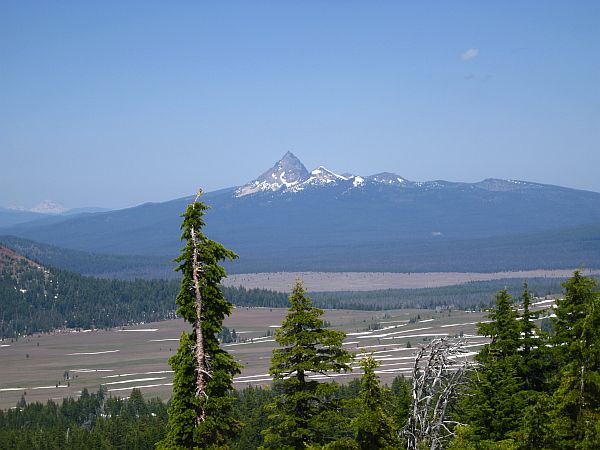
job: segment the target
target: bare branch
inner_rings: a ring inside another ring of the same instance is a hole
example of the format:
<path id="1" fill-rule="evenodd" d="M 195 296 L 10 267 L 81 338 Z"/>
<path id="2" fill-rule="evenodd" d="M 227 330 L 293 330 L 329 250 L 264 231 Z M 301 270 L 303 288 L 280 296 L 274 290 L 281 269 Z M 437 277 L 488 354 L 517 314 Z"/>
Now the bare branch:
<path id="1" fill-rule="evenodd" d="M 447 338 L 435 339 L 418 351 L 415 360 L 412 377 L 412 388 L 413 402 L 412 413 L 401 433 L 407 440 L 407 449 L 414 450 L 427 446 L 432 450 L 441 449 L 446 441 L 454 435 L 452 429 L 458 422 L 445 419 L 447 407 L 456 394 L 457 390 L 463 383 L 464 376 L 469 368 L 469 364 L 464 357 L 461 341 L 451 342 Z"/>

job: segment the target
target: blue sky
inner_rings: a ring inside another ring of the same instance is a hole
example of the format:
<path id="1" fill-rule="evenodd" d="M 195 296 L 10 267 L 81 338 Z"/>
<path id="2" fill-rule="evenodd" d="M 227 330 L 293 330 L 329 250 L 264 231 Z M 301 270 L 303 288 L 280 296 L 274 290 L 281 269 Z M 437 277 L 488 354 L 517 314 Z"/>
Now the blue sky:
<path id="1" fill-rule="evenodd" d="M 505 2 L 344 2 L 340 1 L 302 2 L 154 2 L 150 1 L 38 2 L 16 1 L 0 2 L 0 148 L 3 173 L 0 179 L 0 206 L 31 206 L 47 198 L 71 207 L 91 206 L 124 207 L 148 201 L 163 201 L 193 193 L 199 187 L 210 190 L 242 184 L 260 174 L 290 149 L 311 169 L 321 164 L 335 171 L 367 175 L 390 170 L 412 180 L 475 181 L 489 177 L 522 179 L 600 191 L 600 2 L 509 1 Z"/>

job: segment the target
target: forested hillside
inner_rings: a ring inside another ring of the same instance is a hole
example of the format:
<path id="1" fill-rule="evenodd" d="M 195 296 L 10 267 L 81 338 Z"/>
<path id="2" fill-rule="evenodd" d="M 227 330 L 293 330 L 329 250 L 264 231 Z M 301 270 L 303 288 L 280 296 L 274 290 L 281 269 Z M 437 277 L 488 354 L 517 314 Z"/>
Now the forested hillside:
<path id="1" fill-rule="evenodd" d="M 47 268 L 4 247 L 0 247 L 0 297 L 2 301 L 2 309 L 0 317 L 0 338 L 14 337 L 25 334 L 63 328 L 100 328 L 120 326 L 129 324 L 162 320 L 175 317 L 175 299 L 179 286 L 179 280 L 118 280 L 89 277 L 63 270 Z M 512 294 L 517 293 L 523 280 L 509 279 L 484 282 L 475 282 L 446 287 L 415 289 L 395 289 L 365 292 L 341 292 L 313 293 L 315 305 L 329 309 L 381 310 L 386 309 L 448 307 L 474 309 L 488 306 L 492 300 L 494 292 L 506 287 Z M 261 289 L 247 289 L 240 287 L 223 287 L 224 295 L 235 305 L 241 307 L 287 307 L 287 294 Z M 560 280 L 549 278 L 528 279 L 532 293 L 542 296 L 560 291 Z"/>
<path id="2" fill-rule="evenodd" d="M 127 281 L 87 277 L 74 273 L 41 265 L 5 247 L 0 246 L 0 338 L 15 337 L 25 334 L 63 328 L 103 328 L 175 318 L 175 300 L 179 287 L 179 280 L 139 280 Z M 226 287 L 223 293 L 237 306 L 254 306 L 273 307 L 285 305 L 287 295 L 266 290 Z"/>
<path id="3" fill-rule="evenodd" d="M 361 376 L 344 385 L 332 382 L 330 377 L 304 374 L 337 373 L 348 368 L 345 362 L 348 353 L 342 349 L 339 332 L 326 329 L 319 317 L 323 312 L 314 308 L 301 290 L 295 289 L 291 308 L 275 337 L 280 346 L 274 353 L 270 372 L 275 379 L 272 387 L 248 388 L 223 394 L 233 405 L 228 419 L 238 425 L 227 438 L 221 436 L 222 448 L 240 449 L 294 448 L 362 450 L 427 448 L 461 450 L 595 449 L 600 447 L 600 298 L 596 281 L 577 272 L 563 284 L 563 298 L 557 301 L 549 332 L 542 332 L 532 311 L 532 296 L 526 284 L 517 298 L 503 290 L 499 291 L 485 321 L 478 325 L 478 334 L 489 339 L 473 360 L 468 358 L 468 339 L 451 338 L 435 339 L 417 346 L 410 358 L 416 361 L 411 378 L 396 377 L 391 386 L 381 386 L 377 373 L 393 363 L 388 350 L 374 350 L 354 355 L 353 371 Z M 25 396 L 13 410 L 0 412 L 0 448 L 13 449 L 46 448 L 154 448 L 157 442 L 164 446 L 176 420 L 167 422 L 167 405 L 157 400 L 143 400 L 140 390 L 134 389 L 127 400 L 107 397 L 103 387 L 96 395 L 84 391 L 78 400 L 68 399 L 61 403 L 27 404 Z M 315 359 L 314 343 L 325 337 L 330 340 Z M 287 377 L 290 369 L 299 376 Z"/>
<path id="4" fill-rule="evenodd" d="M 136 279 L 175 279 L 180 277 L 174 270 L 175 265 L 172 261 L 172 257 L 160 256 L 115 255 L 74 250 L 59 247 L 12 236 L 0 236 L 0 244 L 10 248 L 22 255 L 39 262 L 45 265 L 88 276 L 107 278 L 131 280 Z"/>

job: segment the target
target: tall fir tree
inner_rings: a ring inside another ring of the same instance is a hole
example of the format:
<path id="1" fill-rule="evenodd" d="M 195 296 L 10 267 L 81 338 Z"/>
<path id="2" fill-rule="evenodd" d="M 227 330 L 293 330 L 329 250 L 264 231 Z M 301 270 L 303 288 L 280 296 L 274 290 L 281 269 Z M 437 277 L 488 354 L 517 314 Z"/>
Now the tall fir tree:
<path id="1" fill-rule="evenodd" d="M 393 402 L 391 406 L 391 412 L 396 429 L 399 430 L 405 426 L 410 415 L 412 403 L 411 383 L 402 374 L 393 379 L 391 387 Z"/>
<path id="2" fill-rule="evenodd" d="M 474 436 L 480 441 L 501 441 L 511 437 L 511 433 L 519 427 L 522 411 L 525 404 L 521 394 L 523 383 L 518 371 L 520 360 L 519 352 L 521 328 L 512 298 L 505 288 L 496 295 L 495 304 L 487 316 L 491 322 L 478 324 L 478 333 L 491 338 L 491 342 L 485 346 L 475 358 L 480 365 L 472 375 L 467 394 L 462 400 L 461 408 Z"/>
<path id="3" fill-rule="evenodd" d="M 554 394 L 554 416 L 553 427 L 558 445 L 564 448 L 600 448 L 600 294 L 596 289 L 596 280 L 582 275 L 580 271 L 576 271 L 572 277 L 563 284 L 565 291 L 564 299 L 557 301 L 554 323 L 555 332 L 554 341 L 554 348 L 557 355 L 556 360 L 560 367 L 558 387 Z"/>
<path id="4" fill-rule="evenodd" d="M 179 263 L 177 270 L 182 272 L 181 289 L 176 300 L 178 307 L 177 312 L 192 325 L 192 332 L 182 332 L 179 349 L 168 361 L 174 372 L 172 401 L 169 408 L 168 431 L 166 438 L 158 444 L 158 448 L 226 448 L 226 442 L 240 431 L 241 423 L 232 416 L 233 391 L 233 375 L 240 373 L 240 366 L 229 353 L 220 348 L 217 335 L 221 331 L 224 318 L 231 313 L 233 305 L 225 299 L 220 288 L 220 283 L 226 274 L 220 262 L 226 259 L 232 260 L 238 256 L 220 244 L 207 238 L 201 231 L 205 224 L 203 217 L 208 207 L 199 200 L 201 190 L 195 200 L 190 204 L 183 215 L 181 240 L 186 243 L 180 255 L 175 261 Z"/>
<path id="5" fill-rule="evenodd" d="M 519 352 L 521 357 L 519 369 L 519 373 L 524 383 L 523 388 L 530 392 L 530 397 L 534 397 L 536 392 L 541 392 L 548 388 L 547 384 L 552 372 L 552 364 L 551 351 L 546 344 L 548 344 L 547 335 L 541 331 L 534 321 L 535 317 L 531 310 L 531 306 L 532 297 L 529 291 L 528 285 L 525 281 L 521 298 L 523 311 L 520 322 L 520 328 L 521 334 Z"/>
<path id="6" fill-rule="evenodd" d="M 325 444 L 337 438 L 336 434 L 337 424 L 344 421 L 338 402 L 334 396 L 338 386 L 332 382 L 318 382 L 312 375 L 324 375 L 349 371 L 352 355 L 341 346 L 345 333 L 325 328 L 322 318 L 323 310 L 314 307 L 311 300 L 306 296 L 302 284 L 298 279 L 289 298 L 291 305 L 281 327 L 275 332 L 275 339 L 281 348 L 274 349 L 270 373 L 273 377 L 278 394 L 272 404 L 268 407 L 271 426 L 264 431 L 265 446 L 280 449 L 303 449 L 313 444 Z"/>
<path id="7" fill-rule="evenodd" d="M 388 449 L 397 448 L 399 443 L 394 435 L 394 430 L 392 418 L 387 415 L 385 406 L 386 402 L 386 397 L 384 389 L 380 385 L 379 377 L 376 375 L 375 370 L 380 364 L 370 355 L 360 361 L 360 365 L 364 371 L 361 381 L 361 388 L 359 396 L 360 412 L 353 422 L 356 430 L 356 440 L 361 450 L 367 450 Z"/>

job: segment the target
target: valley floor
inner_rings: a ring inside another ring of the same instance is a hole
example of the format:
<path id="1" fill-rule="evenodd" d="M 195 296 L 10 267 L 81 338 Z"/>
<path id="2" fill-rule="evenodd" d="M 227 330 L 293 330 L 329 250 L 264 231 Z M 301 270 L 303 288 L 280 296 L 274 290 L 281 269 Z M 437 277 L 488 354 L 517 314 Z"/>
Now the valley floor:
<path id="1" fill-rule="evenodd" d="M 504 279 L 517 279 L 521 281 L 534 278 L 569 278 L 576 269 L 558 269 L 556 270 L 540 270 L 518 271 L 486 273 L 466 272 L 436 272 L 416 273 L 372 272 L 283 272 L 261 273 L 231 274 L 222 283 L 227 286 L 241 286 L 248 289 L 256 288 L 267 289 L 282 292 L 289 292 L 297 278 L 302 279 L 305 289 L 310 292 L 359 291 L 370 291 L 390 289 L 403 289 L 426 288 L 448 286 L 477 281 L 486 281 Z M 582 274 L 587 276 L 600 274 L 600 269 L 581 270 Z"/>
<path id="2" fill-rule="evenodd" d="M 95 392 L 102 383 L 112 396 L 128 397 L 133 387 L 139 387 L 145 395 L 168 399 L 171 393 L 172 373 L 166 361 L 176 350 L 181 332 L 187 327 L 180 319 L 114 329 L 44 334 L 36 334 L 22 338 L 16 342 L 0 341 L 0 409 L 13 407 L 23 395 L 27 402 L 78 396 L 84 388 Z M 483 319 L 483 313 L 471 313 L 463 311 L 443 311 L 403 309 L 377 312 L 367 311 L 327 310 L 324 317 L 334 328 L 345 331 L 347 335 L 344 345 L 358 354 L 372 352 L 382 365 L 378 370 L 383 382 L 389 382 L 398 374 L 410 374 L 416 346 L 434 337 L 463 335 L 469 352 L 475 352 L 486 341 L 475 334 L 476 323 Z M 224 324 L 231 330 L 235 329 L 239 342 L 223 344 L 244 366 L 241 374 L 235 378 L 235 386 L 262 385 L 270 383 L 268 371 L 275 342 L 272 334 L 281 323 L 287 311 L 283 308 L 237 308 Z M 340 382 L 362 374 L 356 363 L 352 374 L 342 376 Z"/>

